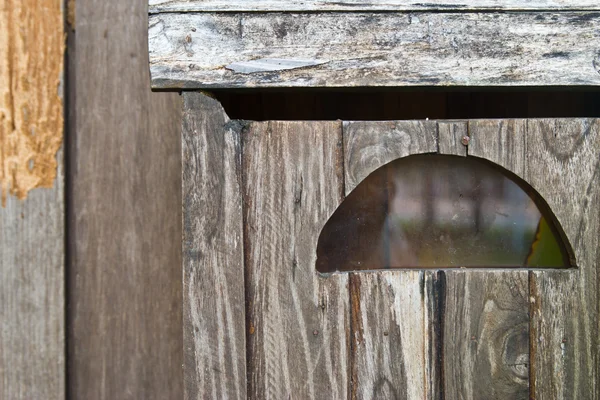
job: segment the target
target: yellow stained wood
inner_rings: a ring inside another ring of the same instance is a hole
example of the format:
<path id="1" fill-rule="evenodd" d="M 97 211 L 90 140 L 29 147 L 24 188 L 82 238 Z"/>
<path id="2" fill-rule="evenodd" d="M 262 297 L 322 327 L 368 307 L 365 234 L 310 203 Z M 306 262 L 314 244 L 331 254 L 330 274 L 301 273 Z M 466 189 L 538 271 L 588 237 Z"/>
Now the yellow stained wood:
<path id="1" fill-rule="evenodd" d="M 29 191 L 42 187 L 48 188 L 53 187 L 57 169 L 57 153 L 61 146 L 63 135 L 63 102 L 61 96 L 61 84 L 65 45 L 63 5 L 61 0 L 0 0 L 0 188 L 3 206 L 8 195 L 13 195 L 21 199 L 26 198 Z"/>

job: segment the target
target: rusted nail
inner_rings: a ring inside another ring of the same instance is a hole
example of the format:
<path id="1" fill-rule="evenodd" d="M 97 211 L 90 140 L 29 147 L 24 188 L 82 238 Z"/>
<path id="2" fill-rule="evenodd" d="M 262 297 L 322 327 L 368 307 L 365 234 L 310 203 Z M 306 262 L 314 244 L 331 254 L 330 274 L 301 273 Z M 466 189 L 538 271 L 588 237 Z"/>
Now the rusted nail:
<path id="1" fill-rule="evenodd" d="M 462 137 L 461 142 L 464 146 L 468 146 L 470 141 L 470 137 L 465 135 L 465 136 Z"/>
<path id="2" fill-rule="evenodd" d="M 314 336 L 316 336 L 320 333 L 319 332 L 318 330 L 314 330 L 313 333 Z"/>
<path id="3" fill-rule="evenodd" d="M 562 340 L 562 343 L 566 343 L 567 341 L 566 337 L 565 339 L 564 337 Z"/>

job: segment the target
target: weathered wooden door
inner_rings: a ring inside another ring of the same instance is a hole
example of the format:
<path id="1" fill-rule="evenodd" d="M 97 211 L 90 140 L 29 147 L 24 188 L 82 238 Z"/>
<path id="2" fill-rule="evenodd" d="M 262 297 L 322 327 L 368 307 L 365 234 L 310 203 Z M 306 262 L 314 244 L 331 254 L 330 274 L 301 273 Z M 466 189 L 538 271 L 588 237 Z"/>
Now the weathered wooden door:
<path id="1" fill-rule="evenodd" d="M 597 398 L 599 372 L 598 358 L 598 279 L 599 185 L 600 122 L 594 119 L 352 122 L 252 122 L 230 121 L 216 100 L 199 93 L 185 93 L 184 144 L 184 188 L 185 373 L 187 398 L 339 398 L 458 399 Z M 487 159 L 522 178 L 544 198 L 572 249 L 576 268 L 558 270 L 498 269 L 435 269 L 321 274 L 316 271 L 317 244 L 322 228 L 346 196 L 373 171 L 395 159 L 421 153 L 435 153 Z M 462 143 L 468 135 L 468 147 Z"/>
<path id="2" fill-rule="evenodd" d="M 354 121 L 255 122 L 230 120 L 216 99 L 202 93 L 184 92 L 183 150 L 185 398 L 320 399 L 600 399 L 599 237 L 600 229 L 599 186 L 600 122 L 594 119 L 522 119 L 476 120 Z M 154 89 L 209 90 L 261 88 L 488 87 L 600 86 L 600 5 L 594 0 L 559 1 L 467 0 L 416 2 L 400 0 L 282 1 L 150 0 L 150 67 Z M 495 268 L 422 268 L 342 272 L 319 247 L 321 235 L 332 236 L 328 221 L 343 219 L 335 211 L 352 199 L 370 176 L 396 160 L 427 154 L 485 163 L 517 182 L 528 195 L 536 196 L 538 208 L 562 248 L 563 268 Z"/>

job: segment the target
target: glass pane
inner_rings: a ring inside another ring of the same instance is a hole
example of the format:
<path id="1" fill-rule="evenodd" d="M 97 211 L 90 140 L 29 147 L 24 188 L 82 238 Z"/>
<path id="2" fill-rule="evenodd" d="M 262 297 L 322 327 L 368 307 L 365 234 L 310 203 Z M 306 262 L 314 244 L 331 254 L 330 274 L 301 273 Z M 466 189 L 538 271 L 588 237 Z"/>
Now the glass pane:
<path id="1" fill-rule="evenodd" d="M 548 223 L 531 197 L 499 168 L 479 159 L 453 156 L 431 155 L 419 155 L 396 160 L 373 173 L 350 194 L 327 223 L 319 238 L 317 268 L 321 272 L 365 270 L 392 268 L 525 267 L 545 268 L 568 267 L 566 252 L 554 232 L 553 225 Z"/>

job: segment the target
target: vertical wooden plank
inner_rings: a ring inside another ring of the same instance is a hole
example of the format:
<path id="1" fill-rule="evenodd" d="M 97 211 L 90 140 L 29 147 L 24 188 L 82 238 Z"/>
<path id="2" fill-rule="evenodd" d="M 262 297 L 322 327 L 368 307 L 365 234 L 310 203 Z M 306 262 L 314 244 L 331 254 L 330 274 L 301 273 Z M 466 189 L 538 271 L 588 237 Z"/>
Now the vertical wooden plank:
<path id="1" fill-rule="evenodd" d="M 341 200 L 343 192 L 342 181 L 341 125 L 335 122 L 270 122 L 252 124 L 244 137 L 243 149 L 245 221 L 245 258 L 247 273 L 249 372 L 249 396 L 254 399 L 321 398 L 347 398 L 349 384 L 348 373 L 349 319 L 348 276 L 343 274 L 320 276 L 316 273 L 316 247 L 320 231 Z"/>
<path id="2" fill-rule="evenodd" d="M 435 309 L 427 307 L 426 299 L 430 300 L 431 293 L 425 293 L 425 279 L 434 272 L 395 271 L 351 275 L 352 323 L 353 340 L 352 355 L 352 397 L 360 399 L 384 398 L 426 399 L 435 397 L 438 390 L 435 382 L 437 353 L 432 347 L 435 333 L 430 327 Z M 433 153 L 437 152 L 437 124 L 432 121 L 392 121 L 388 122 L 344 122 L 344 154 L 346 195 L 371 173 L 391 161 L 414 154 Z"/>
<path id="3" fill-rule="evenodd" d="M 599 341 L 597 333 L 600 328 L 598 290 L 600 286 L 598 273 L 599 257 L 598 251 L 599 213 L 597 206 L 599 199 L 598 177 L 600 173 L 598 154 L 600 150 L 600 125 L 597 119 L 544 120 L 521 121 L 485 121 L 473 122 L 470 129 L 472 138 L 468 153 L 490 159 L 524 178 L 543 197 L 561 225 L 565 237 L 573 248 L 577 269 L 564 271 L 531 271 L 530 278 L 531 350 L 531 397 L 541 399 L 600 398 L 598 381 L 599 371 Z M 498 132 L 505 144 L 498 147 Z"/>
<path id="4" fill-rule="evenodd" d="M 445 393 L 448 399 L 529 399 L 529 317 L 528 294 L 528 271 L 446 271 L 446 297 L 444 317 L 444 361 Z"/>
<path id="5" fill-rule="evenodd" d="M 543 196 L 556 216 L 573 248 L 577 270 L 569 271 L 532 271 L 531 282 L 532 339 L 534 394 L 537 399 L 564 399 L 579 398 L 600 399 L 600 297 L 598 293 L 600 289 L 600 206 L 600 120 L 575 119 L 571 120 L 533 120 L 528 122 L 528 180 Z"/>
<path id="6" fill-rule="evenodd" d="M 440 121 L 438 124 L 438 153 L 441 154 L 463 156 L 463 157 L 467 156 L 468 134 L 468 123 L 465 121 Z"/>
<path id="7" fill-rule="evenodd" d="M 527 399 L 529 395 L 529 334 L 528 271 L 461 271 L 451 270 L 445 272 L 446 281 L 443 319 L 443 355 L 444 393 L 450 398 L 494 398 Z M 469 134 L 467 122 L 440 122 L 438 126 L 439 132 L 439 154 L 467 156 L 467 147 L 462 139 Z M 497 132 L 492 147 L 486 142 L 486 152 L 502 151 L 512 144 L 513 136 L 504 129 Z M 511 164 L 517 169 L 521 168 L 520 158 Z"/>
<path id="8" fill-rule="evenodd" d="M 65 397 L 65 301 L 64 280 L 65 244 L 64 215 L 63 104 L 64 17 L 61 0 L 0 0 L 0 322 L 0 399 L 61 399 Z"/>
<path id="9" fill-rule="evenodd" d="M 390 121 L 388 122 L 344 122 L 344 143 L 345 189 L 347 195 L 363 180 L 375 170 L 396 159 L 416 154 L 437 152 L 437 127 L 435 121 Z"/>
<path id="10" fill-rule="evenodd" d="M 59 399 L 64 398 L 65 390 L 64 309 L 64 197 L 62 151 L 57 154 L 59 165 L 54 187 L 50 189 L 37 189 L 31 192 L 26 200 L 21 201 L 11 196 L 7 199 L 6 207 L 0 209 L 0 318 L 1 322 L 0 347 L 0 399 Z"/>
<path id="11" fill-rule="evenodd" d="M 183 155 L 183 218 L 184 346 L 184 386 L 186 399 L 220 398 L 246 399 L 246 372 L 245 315 L 242 208 L 241 187 L 241 144 L 240 134 L 243 124 L 230 121 L 219 103 L 208 96 L 198 93 L 185 93 L 184 98 L 184 108 L 182 137 Z"/>
<path id="12" fill-rule="evenodd" d="M 424 294 L 424 272 L 414 271 L 382 271 L 371 273 L 351 274 L 352 333 L 353 348 L 352 376 L 353 398 L 362 399 L 428 399 L 428 363 L 430 340 L 428 327 L 432 322 L 425 311 Z"/>
<path id="13" fill-rule="evenodd" d="M 75 53 L 70 74 L 73 114 L 69 153 L 70 204 L 68 225 L 70 254 L 68 285 L 70 294 L 68 324 L 68 395 L 74 399 L 181 399 L 183 395 L 183 375 L 181 249 L 181 106 L 178 94 L 152 93 L 149 88 L 147 48 L 147 5 L 145 1 L 122 0 L 76 0 Z"/>

